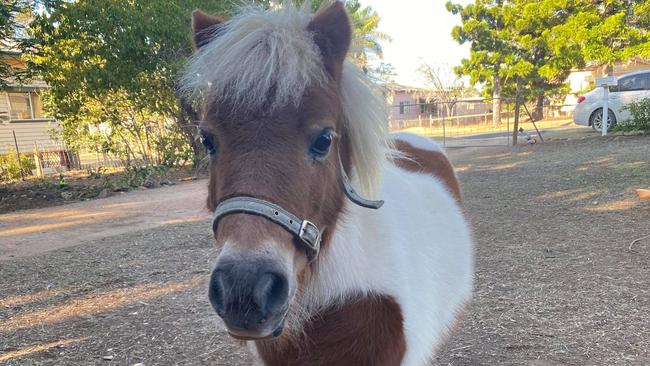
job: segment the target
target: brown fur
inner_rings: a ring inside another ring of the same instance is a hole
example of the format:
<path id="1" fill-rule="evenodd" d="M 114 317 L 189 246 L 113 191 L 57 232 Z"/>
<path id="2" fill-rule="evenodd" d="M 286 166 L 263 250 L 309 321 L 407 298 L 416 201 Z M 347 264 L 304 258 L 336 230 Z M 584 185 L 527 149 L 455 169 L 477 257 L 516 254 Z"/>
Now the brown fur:
<path id="1" fill-rule="evenodd" d="M 461 193 L 459 183 L 452 165 L 448 158 L 441 152 L 419 149 L 404 141 L 396 140 L 395 147 L 406 156 L 396 160 L 396 165 L 402 169 L 414 172 L 426 172 L 436 177 L 443 183 L 458 202 L 461 202 Z"/>
<path id="2" fill-rule="evenodd" d="M 351 28 L 342 3 L 336 3 L 315 16 L 309 25 L 323 58 L 323 63 L 331 76 L 328 85 L 310 87 L 298 106 L 288 105 L 271 113 L 265 110 L 242 113 L 232 106 L 220 101 L 206 105 L 201 130 L 213 138 L 217 153 L 211 160 L 207 206 L 212 211 L 222 200 L 236 196 L 250 196 L 267 200 L 279 205 L 297 216 L 314 222 L 318 227 L 325 228 L 320 257 L 326 256 L 328 243 L 345 201 L 338 160 L 339 148 L 343 167 L 349 171 L 351 162 L 349 141 L 346 137 L 340 94 L 340 83 L 342 64 L 350 44 Z M 406 350 L 401 309 L 392 297 L 377 295 L 357 299 L 327 310 L 303 324 L 304 334 L 283 334 L 280 338 L 257 342 L 263 360 L 269 365 L 399 365 Z M 319 261 L 309 264 L 296 239 L 281 227 L 264 218 L 247 214 L 231 214 L 221 219 L 215 233 L 217 243 L 229 242 L 242 247 L 242 251 L 253 250 L 262 243 L 277 242 L 281 249 L 293 254 L 295 275 L 301 292 L 304 281 L 317 274 Z M 331 128 L 338 134 L 325 161 L 316 161 L 309 154 L 309 148 L 324 128 Z M 195 43 L 199 46 L 205 41 L 205 29 L 212 29 L 219 24 L 218 18 L 208 18 L 203 14 L 194 14 Z"/>
<path id="3" fill-rule="evenodd" d="M 193 39 L 195 48 L 198 49 L 209 42 L 219 24 L 223 23 L 224 19 L 220 17 L 208 15 L 197 9 L 192 12 L 192 19 Z"/>
<path id="4" fill-rule="evenodd" d="M 342 2 L 336 1 L 330 7 L 326 8 L 316 15 L 307 28 L 314 33 L 314 40 L 320 49 L 324 64 L 327 70 L 336 78 L 340 77 L 343 62 L 347 54 L 351 41 L 352 30 Z"/>
<path id="5" fill-rule="evenodd" d="M 339 148 L 344 167 L 349 170 L 350 164 L 349 147 L 345 135 L 342 107 L 339 95 L 340 73 L 334 71 L 328 85 L 311 87 L 304 96 L 299 106 L 288 105 L 270 115 L 263 110 L 245 114 L 238 113 L 236 108 L 225 103 L 213 103 L 206 106 L 201 129 L 212 136 L 217 147 L 217 155 L 211 160 L 207 207 L 213 211 L 220 201 L 234 196 L 250 196 L 268 200 L 277 204 L 301 218 L 308 219 L 319 227 L 326 228 L 322 242 L 323 252 L 327 247 L 329 237 L 343 208 L 344 199 L 337 156 Z M 270 240 L 282 244 L 284 249 L 295 252 L 294 268 L 298 277 L 303 279 L 307 263 L 301 247 L 290 234 L 277 225 L 264 218 L 246 214 L 233 214 L 221 219 L 215 236 L 219 244 L 228 240 L 250 248 Z M 326 49 L 322 50 L 325 64 L 341 63 L 349 45 L 350 28 L 347 16 L 341 4 L 337 3 L 315 17 L 309 26 Z M 316 161 L 309 156 L 309 148 L 323 129 L 328 127 L 333 128 L 337 135 L 330 152 L 325 161 Z M 194 13 L 195 32 L 218 24 L 218 18 Z M 341 27 L 341 18 L 347 25 Z"/>
<path id="6" fill-rule="evenodd" d="M 388 296 L 372 296 L 357 299 L 327 310 L 307 323 L 303 337 L 298 341 L 291 342 L 283 338 L 256 342 L 260 356 L 266 365 L 291 366 L 305 365 L 372 366 L 377 365 L 388 366 L 401 364 L 406 348 L 401 310 L 394 299 Z"/>

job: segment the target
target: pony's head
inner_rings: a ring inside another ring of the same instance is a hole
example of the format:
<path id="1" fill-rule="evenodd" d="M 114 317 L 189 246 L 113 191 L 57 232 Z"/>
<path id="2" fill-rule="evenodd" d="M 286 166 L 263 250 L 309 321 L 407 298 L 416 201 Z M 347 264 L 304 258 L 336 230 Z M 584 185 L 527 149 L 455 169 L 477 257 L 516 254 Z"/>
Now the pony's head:
<path id="1" fill-rule="evenodd" d="M 215 212 L 213 227 L 216 242 L 222 249 L 211 278 L 209 294 L 212 305 L 225 322 L 231 335 L 243 339 L 257 339 L 280 335 L 287 314 L 306 283 L 316 275 L 318 264 L 327 253 L 327 245 L 344 208 L 346 192 L 353 201 L 373 205 L 351 192 L 345 172 L 350 172 L 363 194 L 375 195 L 388 149 L 384 100 L 370 90 L 360 69 L 344 61 L 351 42 L 351 25 L 342 3 L 336 2 L 313 16 L 304 10 L 289 6 L 273 10 L 248 9 L 228 21 L 195 11 L 193 15 L 194 40 L 198 50 L 189 66 L 184 81 L 186 89 L 202 93 L 204 104 L 204 116 L 200 129 L 203 141 L 211 156 L 208 207 Z"/>

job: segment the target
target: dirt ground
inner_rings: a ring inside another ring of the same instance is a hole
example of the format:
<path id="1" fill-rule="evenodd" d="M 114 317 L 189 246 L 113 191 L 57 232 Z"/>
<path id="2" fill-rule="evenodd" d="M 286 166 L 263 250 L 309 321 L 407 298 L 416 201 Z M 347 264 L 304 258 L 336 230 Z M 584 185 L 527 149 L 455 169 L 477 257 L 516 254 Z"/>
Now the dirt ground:
<path id="1" fill-rule="evenodd" d="M 156 188 L 163 186 L 175 185 L 187 180 L 208 177 L 202 169 L 196 169 L 186 166 L 158 171 L 152 167 L 148 167 L 152 171 L 146 171 L 147 167 L 138 169 L 139 173 L 121 168 L 102 169 L 98 172 L 78 171 L 67 172 L 62 175 L 49 175 L 44 178 L 28 177 L 25 181 L 5 182 L 0 182 L 0 214 L 22 210 L 56 206 L 106 197 L 133 190 L 144 189 L 145 182 L 150 185 L 146 188 Z"/>
<path id="2" fill-rule="evenodd" d="M 589 137 L 508 148 L 463 149 L 450 151 L 462 182 L 466 211 L 473 224 L 476 243 L 476 294 L 462 326 L 441 349 L 433 365 L 649 365 L 650 357 L 650 239 L 634 240 L 650 234 L 650 203 L 637 200 L 633 189 L 650 187 L 650 137 L 617 137 L 603 139 Z M 130 192 L 104 199 L 0 215 L 0 364 L 5 365 L 249 365 L 252 359 L 226 333 L 207 302 L 205 286 L 216 252 L 212 247 L 207 212 L 203 211 L 205 180 L 156 190 Z"/>

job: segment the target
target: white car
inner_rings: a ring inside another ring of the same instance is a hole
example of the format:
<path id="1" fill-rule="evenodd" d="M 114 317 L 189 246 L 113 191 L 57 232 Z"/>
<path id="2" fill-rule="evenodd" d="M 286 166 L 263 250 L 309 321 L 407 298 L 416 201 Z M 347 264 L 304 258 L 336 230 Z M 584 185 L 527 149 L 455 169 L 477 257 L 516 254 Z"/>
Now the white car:
<path id="1" fill-rule="evenodd" d="M 608 101 L 608 130 L 615 125 L 619 121 L 623 121 L 628 119 L 630 115 L 629 111 L 625 107 L 631 103 L 646 98 L 650 98 L 650 70 L 630 73 L 619 76 L 617 86 L 611 86 Z M 586 94 L 579 97 L 577 103 L 574 113 L 574 123 L 579 125 L 592 126 L 595 130 L 600 131 L 602 126 L 603 115 L 602 111 L 603 93 L 603 88 L 599 87 Z"/>

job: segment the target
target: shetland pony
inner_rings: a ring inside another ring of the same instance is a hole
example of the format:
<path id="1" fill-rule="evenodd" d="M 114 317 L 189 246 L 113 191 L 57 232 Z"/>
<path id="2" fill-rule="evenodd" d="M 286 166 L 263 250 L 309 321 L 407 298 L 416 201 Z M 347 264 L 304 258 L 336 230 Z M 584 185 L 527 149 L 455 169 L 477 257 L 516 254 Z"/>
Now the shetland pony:
<path id="1" fill-rule="evenodd" d="M 335 2 L 315 15 L 289 5 L 270 10 L 248 8 L 229 20 L 193 12 L 193 35 L 197 51 L 182 82 L 186 90 L 203 96 L 204 116 L 200 126 L 202 140 L 211 156 L 208 207 L 214 211 L 213 230 L 217 245 L 222 248 L 209 282 L 209 300 L 232 336 L 246 342 L 264 365 L 424 365 L 431 361 L 435 351 L 452 329 L 471 294 L 473 269 L 471 236 L 460 205 L 460 191 L 454 171 L 444 152 L 429 139 L 407 134 L 389 136 L 385 100 L 373 90 L 363 72 L 345 59 L 351 43 L 351 24 L 342 2 Z"/>

